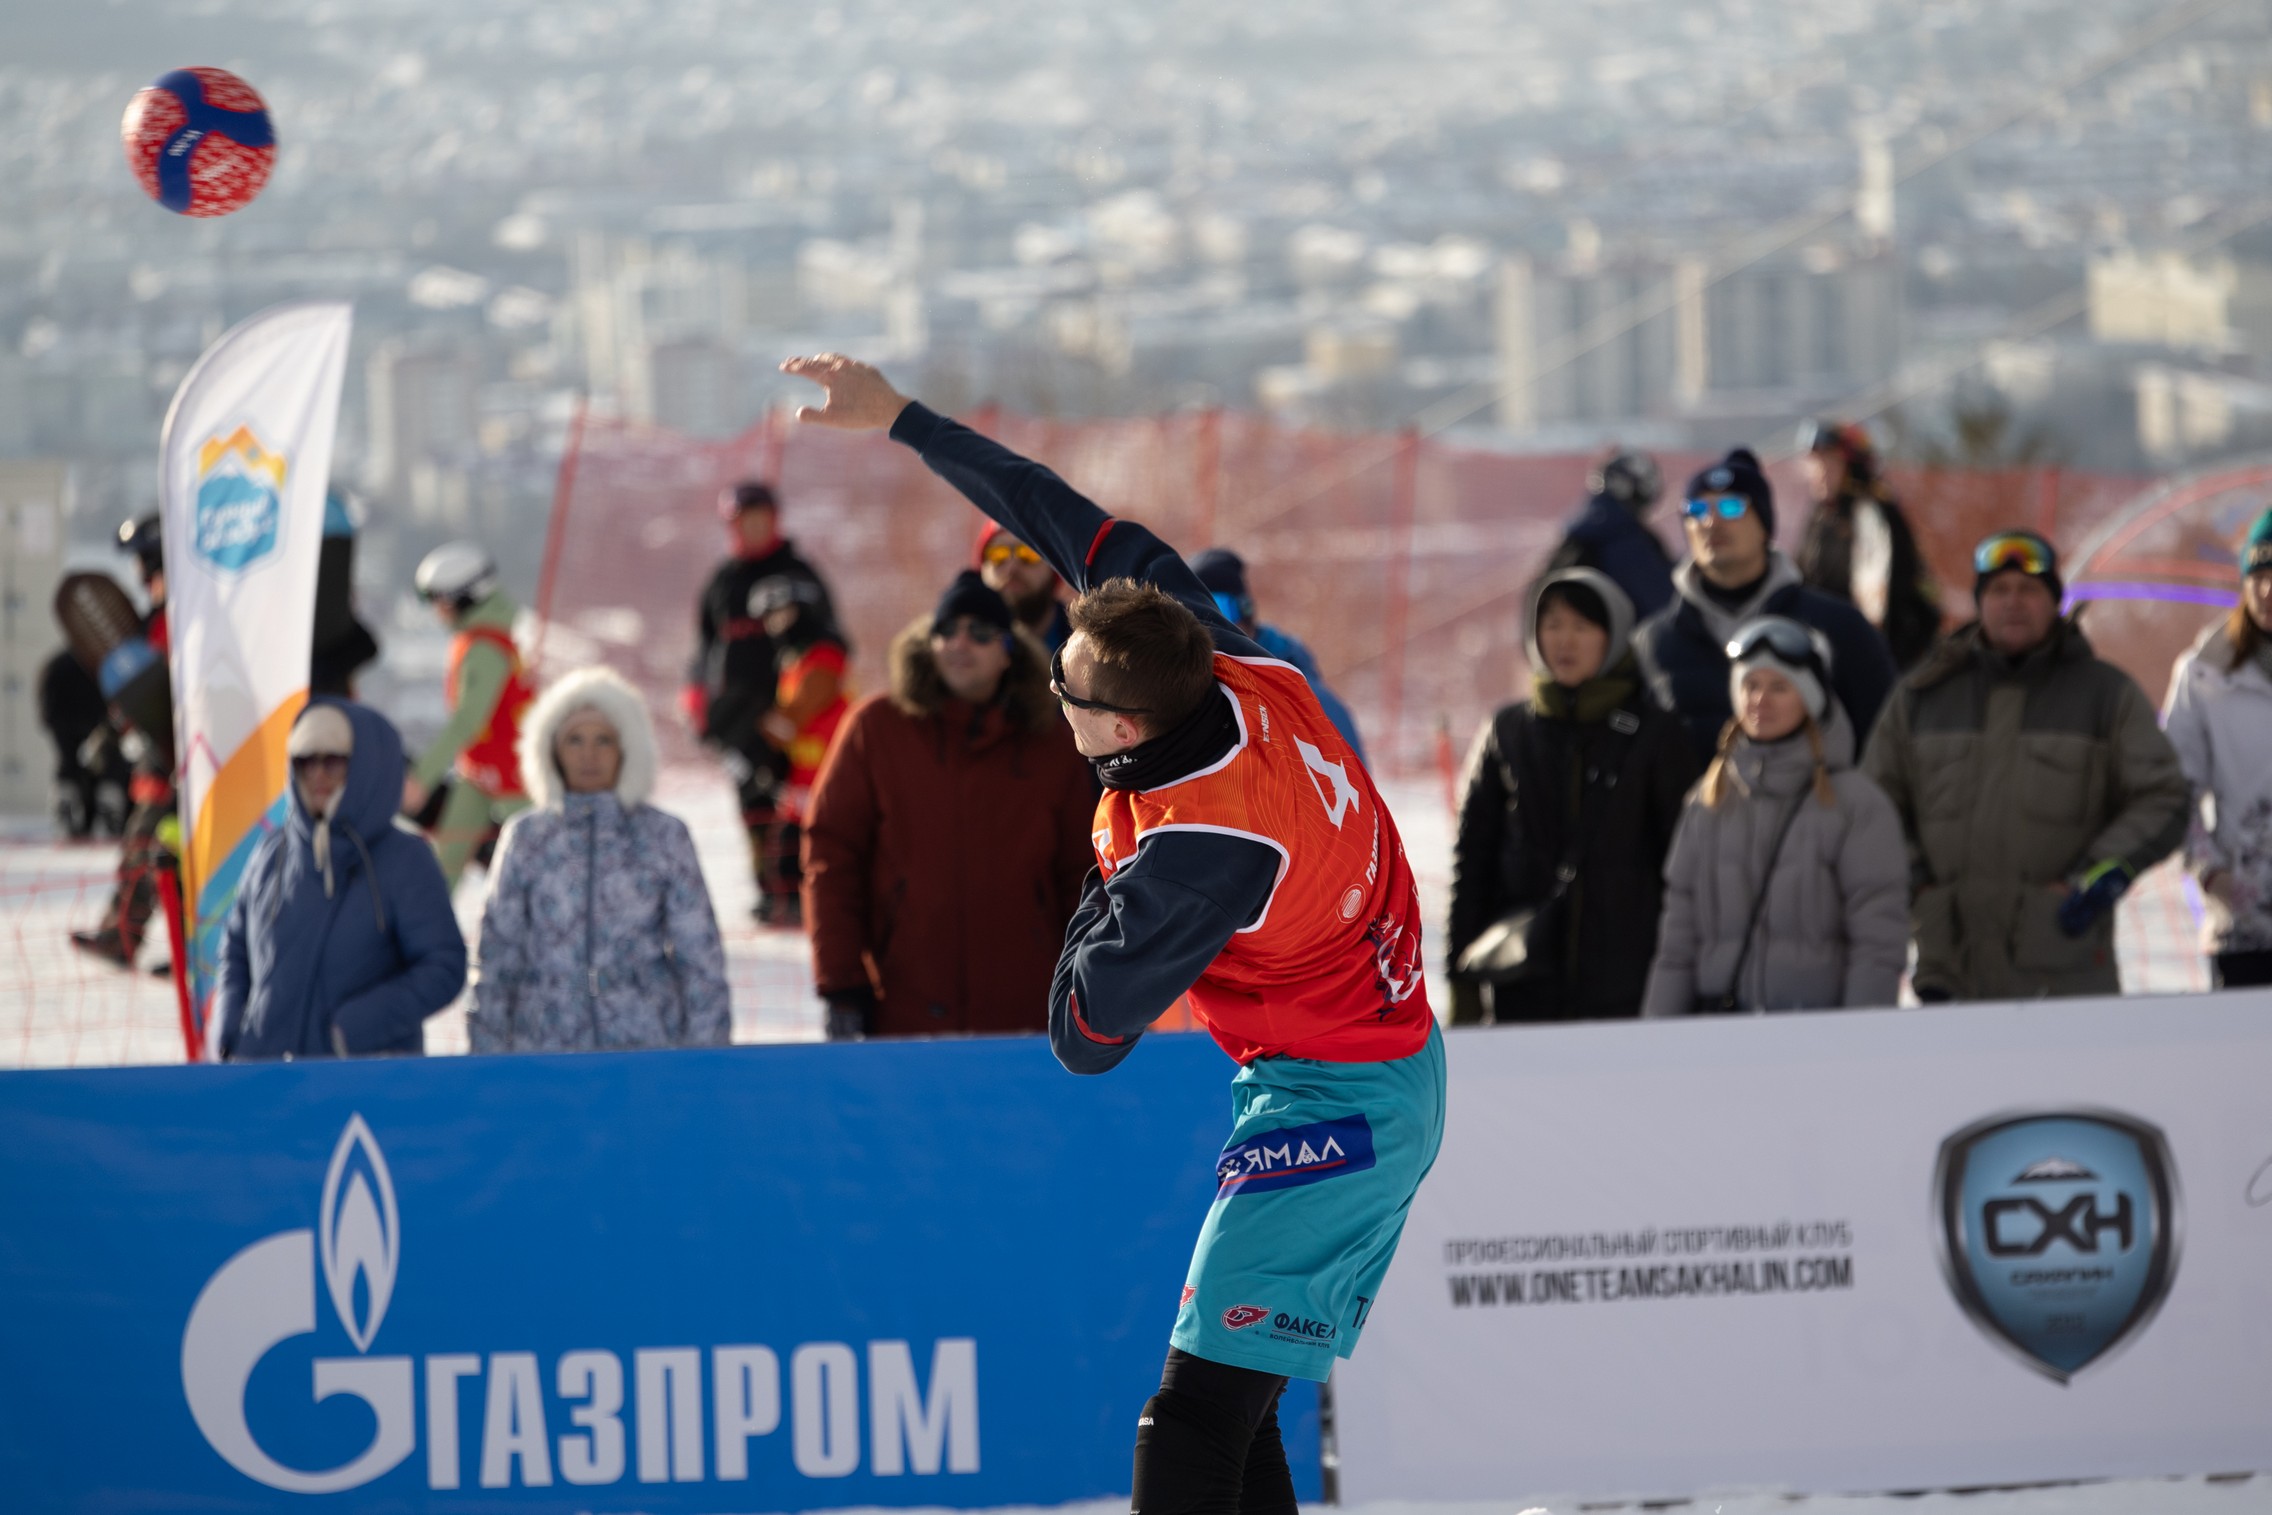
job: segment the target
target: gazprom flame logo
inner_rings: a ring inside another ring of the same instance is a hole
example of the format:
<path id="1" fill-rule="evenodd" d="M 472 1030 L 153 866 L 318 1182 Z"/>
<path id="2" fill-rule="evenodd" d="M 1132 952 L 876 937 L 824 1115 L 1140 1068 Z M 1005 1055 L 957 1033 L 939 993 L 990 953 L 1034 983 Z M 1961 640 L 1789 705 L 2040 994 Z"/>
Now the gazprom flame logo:
<path id="1" fill-rule="evenodd" d="M 318 1228 L 323 1271 L 338 1318 L 359 1352 L 367 1352 L 386 1310 L 399 1262 L 399 1223 L 394 1192 L 384 1158 L 360 1115 L 352 1116 L 335 1149 L 323 1189 Z"/>
<path id="2" fill-rule="evenodd" d="M 236 1254 L 208 1281 L 191 1311 L 182 1346 L 182 1380 L 191 1413 L 208 1442 L 232 1467 L 263 1484 L 295 1493 L 328 1493 L 357 1487 L 388 1472 L 410 1455 L 415 1444 L 412 1358 L 367 1356 L 384 1318 L 400 1259 L 400 1230 L 395 1195 L 383 1154 L 361 1115 L 351 1116 L 334 1149 L 320 1198 L 318 1231 L 290 1230 L 261 1239 Z M 305 1471 L 284 1465 L 262 1449 L 247 1420 L 246 1391 L 254 1371 L 271 1350 L 317 1329 L 315 1277 L 319 1257 L 331 1304 L 358 1357 L 314 1359 L 312 1393 L 317 1402 L 342 1393 L 365 1401 L 377 1420 L 371 1441 L 361 1454 L 330 1470 Z"/>
<path id="3" fill-rule="evenodd" d="M 220 571 L 241 572 L 271 553 L 277 543 L 282 512 L 281 498 L 289 466 L 285 456 L 267 448 L 249 426 L 241 425 L 225 436 L 215 435 L 199 449 L 193 532 L 194 548 L 199 557 Z"/>

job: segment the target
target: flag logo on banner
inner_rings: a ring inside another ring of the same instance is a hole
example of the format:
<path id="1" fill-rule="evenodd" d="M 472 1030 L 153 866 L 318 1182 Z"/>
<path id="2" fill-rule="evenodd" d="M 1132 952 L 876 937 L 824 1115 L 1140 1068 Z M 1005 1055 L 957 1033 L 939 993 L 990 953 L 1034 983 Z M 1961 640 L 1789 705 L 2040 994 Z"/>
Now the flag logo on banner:
<path id="1" fill-rule="evenodd" d="M 1941 1148 L 1935 1190 L 1944 1267 L 1956 1299 L 1975 1323 L 2029 1366 L 2063 1384 L 2144 1329 L 2166 1296 L 2175 1273 L 2178 1228 L 2176 1175 L 2162 1132 L 2141 1120 L 2105 1111 L 2063 1111 L 1993 1117 L 1950 1136 Z"/>
<path id="2" fill-rule="evenodd" d="M 277 544 L 288 461 L 284 455 L 265 446 L 250 426 L 240 425 L 226 434 L 210 438 L 198 450 L 193 540 L 196 554 L 219 571 L 241 572 L 272 552 Z"/>

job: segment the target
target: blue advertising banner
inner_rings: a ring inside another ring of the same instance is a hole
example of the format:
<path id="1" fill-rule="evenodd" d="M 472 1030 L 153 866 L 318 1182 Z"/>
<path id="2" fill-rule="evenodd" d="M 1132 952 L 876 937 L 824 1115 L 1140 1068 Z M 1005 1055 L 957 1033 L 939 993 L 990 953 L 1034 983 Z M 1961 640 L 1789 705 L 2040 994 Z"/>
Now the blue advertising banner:
<path id="1" fill-rule="evenodd" d="M 1125 1495 L 1137 1414 L 1154 1386 L 1229 1120 L 1228 1063 L 1204 1036 L 1159 1036 L 1108 1078 L 1067 1077 L 1038 1038 L 554 1057 L 442 1059 L 12 1074 L 0 1078 L 0 1480 L 10 1508 L 87 1511 L 308 1510 L 349 1489 L 357 1511 L 774 1511 L 871 1506 L 993 1506 Z M 1297 1381 L 1281 1412 L 1300 1494 L 1318 1493 L 1316 1395 Z"/>

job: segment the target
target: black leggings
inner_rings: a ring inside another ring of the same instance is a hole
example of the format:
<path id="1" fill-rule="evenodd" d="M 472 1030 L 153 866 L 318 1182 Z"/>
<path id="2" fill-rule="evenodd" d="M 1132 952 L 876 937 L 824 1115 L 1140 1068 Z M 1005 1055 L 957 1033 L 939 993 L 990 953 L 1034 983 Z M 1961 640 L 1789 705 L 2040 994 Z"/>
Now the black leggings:
<path id="1" fill-rule="evenodd" d="M 1158 1393 L 1148 1402 L 1140 1419 L 1135 1451 L 1132 1515 L 1297 1515 L 1297 1507 L 1277 1416 L 1277 1403 L 1287 1381 L 1284 1377 L 1214 1362 L 1170 1348 Z"/>
<path id="2" fill-rule="evenodd" d="M 2213 986 L 2220 989 L 2272 985 L 2272 951 L 2259 950 L 2215 954 L 2213 958 Z"/>

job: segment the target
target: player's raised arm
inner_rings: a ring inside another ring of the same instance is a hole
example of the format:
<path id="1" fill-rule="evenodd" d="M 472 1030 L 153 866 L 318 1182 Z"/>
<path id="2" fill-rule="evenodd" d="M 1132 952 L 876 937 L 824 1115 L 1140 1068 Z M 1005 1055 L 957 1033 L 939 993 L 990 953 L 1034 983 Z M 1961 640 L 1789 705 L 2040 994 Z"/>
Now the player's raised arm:
<path id="1" fill-rule="evenodd" d="M 800 407 L 798 421 L 849 430 L 886 429 L 988 516 L 1041 553 L 1063 580 L 1081 592 L 1109 579 L 1125 577 L 1152 582 L 1189 607 L 1207 627 L 1217 647 L 1240 658 L 1268 656 L 1222 617 L 1212 598 L 1175 552 L 1144 527 L 1112 517 L 1049 469 L 903 395 L 874 367 L 840 355 L 827 354 L 784 361 L 780 371 L 818 383 L 827 395 L 823 405 Z"/>

